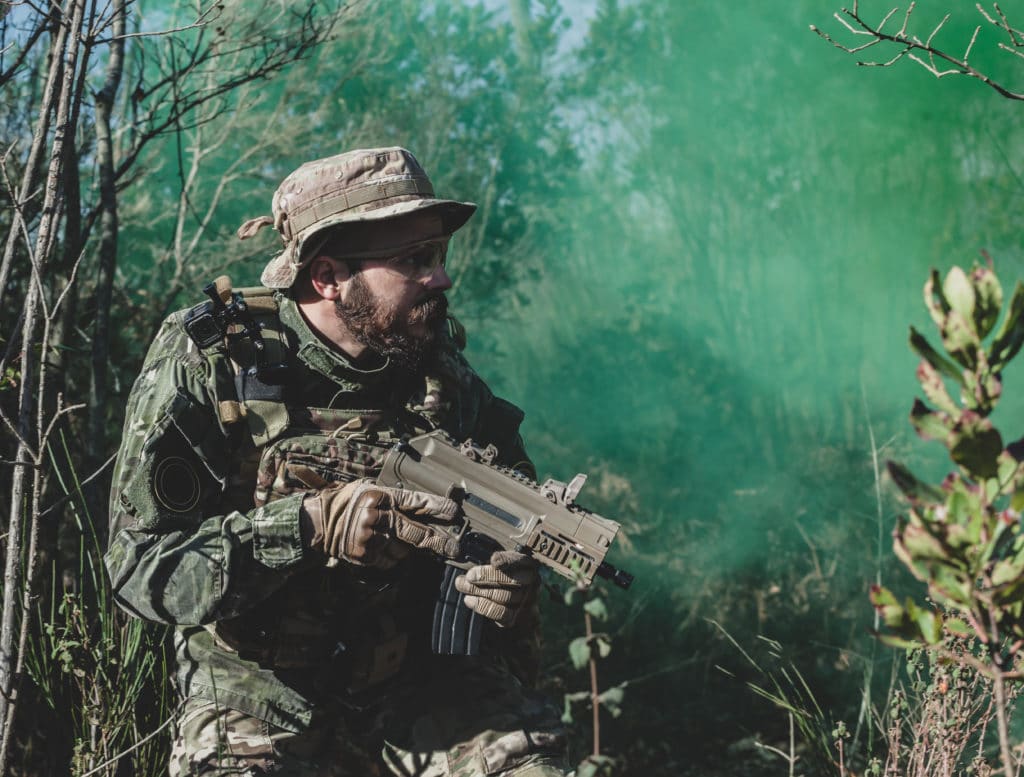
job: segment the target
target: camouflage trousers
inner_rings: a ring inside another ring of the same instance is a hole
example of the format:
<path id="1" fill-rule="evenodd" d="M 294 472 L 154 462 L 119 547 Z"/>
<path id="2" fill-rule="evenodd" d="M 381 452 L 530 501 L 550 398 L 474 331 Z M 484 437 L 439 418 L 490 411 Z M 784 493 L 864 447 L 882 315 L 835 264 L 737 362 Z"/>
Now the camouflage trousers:
<path id="1" fill-rule="evenodd" d="M 189 699 L 180 717 L 170 763 L 170 776 L 199 775 L 280 775 L 284 777 L 474 777 L 557 777 L 568 774 L 565 736 L 556 710 L 524 689 L 510 674 L 496 667 L 479 664 L 467 668 L 450 661 L 445 670 L 397 683 L 361 708 L 337 698 L 318 710 L 309 729 L 298 734 L 204 699 Z"/>

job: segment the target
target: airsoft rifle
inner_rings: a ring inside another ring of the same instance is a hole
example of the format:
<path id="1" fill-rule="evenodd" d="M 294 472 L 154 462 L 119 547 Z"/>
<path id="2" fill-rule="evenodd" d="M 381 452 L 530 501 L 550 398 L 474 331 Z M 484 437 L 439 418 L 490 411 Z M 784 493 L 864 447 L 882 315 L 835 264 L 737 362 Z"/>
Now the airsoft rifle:
<path id="1" fill-rule="evenodd" d="M 434 614 L 432 641 L 434 653 L 476 655 L 484 619 L 461 603 L 462 596 L 454 587 L 455 579 L 473 565 L 488 563 L 493 551 L 512 550 L 527 554 L 563 577 L 589 585 L 597 577 L 605 578 L 622 588 L 629 588 L 634 576 L 609 564 L 604 559 L 621 525 L 580 507 L 575 501 L 587 477 L 579 473 L 569 484 L 549 479 L 540 485 L 520 472 L 494 464 L 497 450 L 492 444 L 482 449 L 469 440 L 459 444 L 442 431 L 438 430 L 397 443 L 386 456 L 378 482 L 385 486 L 421 491 L 449 497 L 460 506 L 461 519 L 447 529 L 460 541 L 461 558 L 448 562 Z"/>

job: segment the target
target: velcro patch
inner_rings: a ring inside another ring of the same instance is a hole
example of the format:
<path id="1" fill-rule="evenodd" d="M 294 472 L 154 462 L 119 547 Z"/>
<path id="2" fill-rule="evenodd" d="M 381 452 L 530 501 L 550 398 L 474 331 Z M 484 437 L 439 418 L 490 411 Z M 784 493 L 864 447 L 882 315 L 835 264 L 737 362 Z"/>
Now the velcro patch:
<path id="1" fill-rule="evenodd" d="M 153 470 L 152 488 L 154 497 L 160 506 L 173 513 L 188 513 L 198 506 L 201 496 L 201 485 L 199 476 L 192 464 L 181 456 L 168 456 L 157 461 Z"/>

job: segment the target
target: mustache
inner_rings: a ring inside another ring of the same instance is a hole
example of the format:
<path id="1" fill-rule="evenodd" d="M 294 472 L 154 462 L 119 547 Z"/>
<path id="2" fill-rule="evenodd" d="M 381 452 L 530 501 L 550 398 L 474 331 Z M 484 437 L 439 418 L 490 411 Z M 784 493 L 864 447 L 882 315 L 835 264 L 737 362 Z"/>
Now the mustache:
<path id="1" fill-rule="evenodd" d="M 414 322 L 430 322 L 446 317 L 448 310 L 448 301 L 445 295 L 442 293 L 427 297 L 414 304 L 411 312 L 410 319 Z"/>

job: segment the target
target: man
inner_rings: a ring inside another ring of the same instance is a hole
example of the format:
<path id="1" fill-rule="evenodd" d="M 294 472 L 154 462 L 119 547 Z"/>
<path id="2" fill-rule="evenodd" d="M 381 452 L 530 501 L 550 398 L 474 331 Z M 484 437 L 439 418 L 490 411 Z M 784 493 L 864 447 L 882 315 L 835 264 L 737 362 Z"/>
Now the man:
<path id="1" fill-rule="evenodd" d="M 447 242 L 475 211 L 475 204 L 436 199 L 427 176 L 411 154 L 400 147 L 354 151 L 304 165 L 287 177 L 272 198 L 273 218 L 253 219 L 238 231 L 243 239 L 272 224 L 285 246 L 262 272 L 263 289 L 245 290 L 241 306 L 224 278 L 217 281 L 218 300 L 172 315 L 160 328 L 131 394 L 112 490 L 110 546 L 105 560 L 119 603 L 135 615 L 174 625 L 178 686 L 185 701 L 171 758 L 171 774 L 432 775 L 564 775 L 564 736 L 551 709 L 528 690 L 537 670 L 539 580 L 535 563 L 518 553 L 498 553 L 457 581 L 466 605 L 491 621 L 477 656 L 432 655 L 430 648 L 431 617 L 443 563 L 458 547 L 442 530 L 458 509 L 446 497 L 381 488 L 374 480 L 387 449 L 402 436 L 441 428 L 458 438 L 497 446 L 502 464 L 533 472 L 518 432 L 522 411 L 493 395 L 462 357 L 463 330 L 447 313 Z"/>

